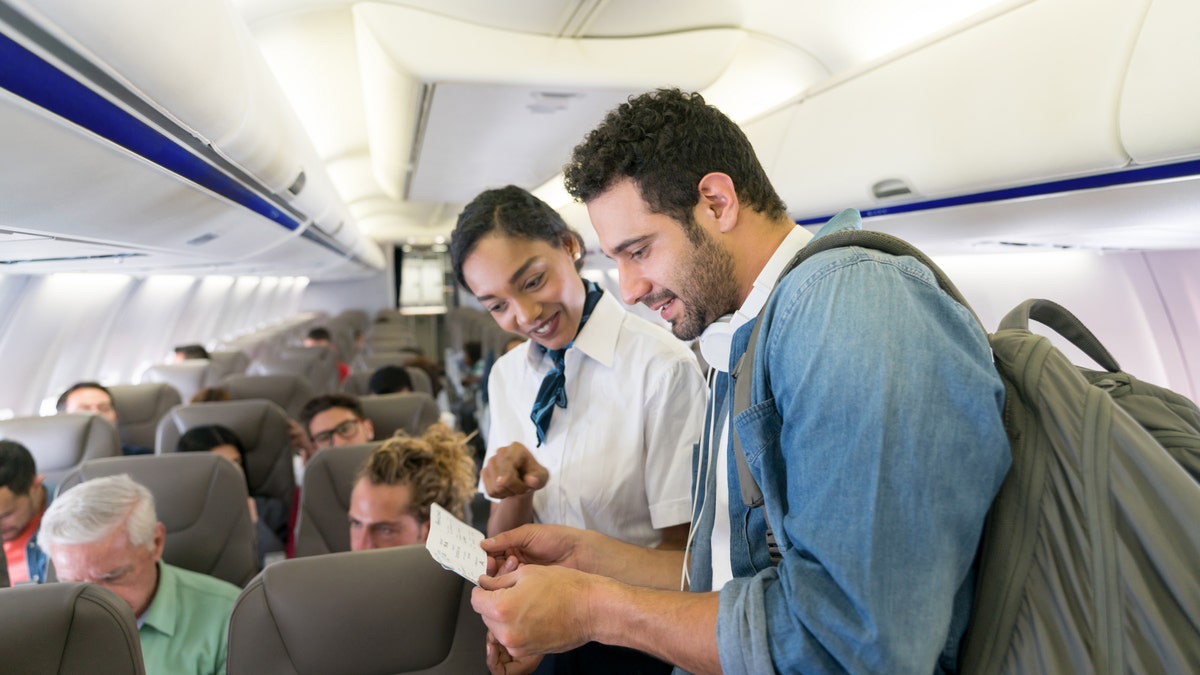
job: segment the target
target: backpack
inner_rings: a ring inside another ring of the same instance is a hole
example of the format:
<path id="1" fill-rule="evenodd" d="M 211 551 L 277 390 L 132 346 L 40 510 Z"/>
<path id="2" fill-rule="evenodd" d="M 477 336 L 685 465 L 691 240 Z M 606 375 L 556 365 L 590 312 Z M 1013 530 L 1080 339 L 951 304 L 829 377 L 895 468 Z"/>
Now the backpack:
<path id="1" fill-rule="evenodd" d="M 961 673 L 1180 673 L 1200 670 L 1200 409 L 1188 398 L 1123 373 L 1115 359 L 1080 321 L 1061 306 L 1046 300 L 1028 300 L 1011 311 L 989 339 L 1006 394 L 1004 424 L 1012 449 L 1012 467 L 990 509 L 981 539 L 974 605 L 960 648 Z M 844 246 L 858 246 L 917 259 L 935 274 L 942 289 L 970 310 L 969 305 L 943 272 L 920 251 L 900 239 L 879 232 L 851 230 L 815 238 L 792 259 L 780 278 L 817 252 Z M 1075 366 L 1049 340 L 1029 331 L 1029 320 L 1041 322 L 1071 341 L 1105 370 L 1095 371 Z M 750 377 L 737 378 L 744 364 L 752 364 L 760 326 L 755 325 L 747 350 L 735 367 L 734 415 L 750 407 Z M 739 439 L 733 434 L 743 501 L 749 507 L 762 506 L 762 494 L 749 471 Z"/>

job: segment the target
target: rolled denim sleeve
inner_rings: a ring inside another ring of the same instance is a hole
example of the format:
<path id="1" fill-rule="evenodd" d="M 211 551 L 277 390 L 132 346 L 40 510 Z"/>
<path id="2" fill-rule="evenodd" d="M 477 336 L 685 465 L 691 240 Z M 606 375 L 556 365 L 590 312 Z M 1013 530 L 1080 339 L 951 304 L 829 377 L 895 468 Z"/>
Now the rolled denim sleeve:
<path id="1" fill-rule="evenodd" d="M 740 572 L 721 592 L 717 639 L 725 673 L 805 672 L 932 673 L 957 647 L 971 599 L 971 569 L 986 512 L 1009 466 L 1009 448 L 1002 424 L 1003 387 L 992 364 L 986 338 L 970 314 L 940 291 L 928 270 L 912 260 L 851 248 L 821 253 L 786 278 L 759 320 L 765 322 L 753 366 L 752 406 L 734 421 L 752 472 L 763 490 L 767 513 L 784 557 L 777 567 Z M 762 518 L 762 509 L 752 509 L 747 518 Z"/>

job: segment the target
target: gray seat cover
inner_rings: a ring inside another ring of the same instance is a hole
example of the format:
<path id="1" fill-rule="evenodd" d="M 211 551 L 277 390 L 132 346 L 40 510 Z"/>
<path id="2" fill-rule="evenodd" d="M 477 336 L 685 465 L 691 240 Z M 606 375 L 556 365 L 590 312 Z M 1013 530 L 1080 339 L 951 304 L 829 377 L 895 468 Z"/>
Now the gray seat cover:
<path id="1" fill-rule="evenodd" d="M 86 583 L 55 583 L 42 585 L 30 585 L 0 590 L 0 645 L 4 646 L 0 667 L 5 673 L 28 675 L 56 674 L 61 675 L 145 675 L 136 621 L 128 604 L 109 590 Z"/>
<path id="2" fill-rule="evenodd" d="M 228 675 L 335 673 L 339 675 L 377 675 L 393 673 L 455 674 L 488 672 L 485 662 L 485 625 L 469 604 L 472 585 L 435 562 L 422 544 L 402 547 L 291 559 L 269 566 L 245 588 L 233 607 L 228 653 Z"/>
<path id="3" fill-rule="evenodd" d="M 26 446 L 34 458 L 38 472 L 43 475 L 48 483 L 56 484 L 82 462 L 91 459 L 121 456 L 122 452 L 117 430 L 105 419 L 89 413 L 72 413 L 41 417 L 28 417 L 0 420 L 0 438 L 19 442 Z"/>

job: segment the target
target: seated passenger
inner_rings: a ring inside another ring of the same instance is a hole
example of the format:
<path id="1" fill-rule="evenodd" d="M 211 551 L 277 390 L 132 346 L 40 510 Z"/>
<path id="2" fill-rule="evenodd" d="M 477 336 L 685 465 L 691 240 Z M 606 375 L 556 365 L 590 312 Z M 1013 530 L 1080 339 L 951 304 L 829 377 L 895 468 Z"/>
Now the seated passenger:
<path id="1" fill-rule="evenodd" d="M 130 605 L 138 622 L 142 653 L 148 675 L 217 675 L 225 673 L 229 616 L 240 589 L 228 582 L 160 562 L 167 531 L 157 519 L 153 497 L 150 491 L 125 474 L 88 480 L 61 494 L 45 513 L 41 534 L 42 544 L 53 561 L 59 581 L 89 582 L 109 589 Z"/>
<path id="2" fill-rule="evenodd" d="M 174 362 L 181 362 L 187 360 L 195 360 L 199 359 L 206 360 L 210 358 L 209 354 L 203 346 L 198 344 L 177 345 L 174 349 Z"/>
<path id="3" fill-rule="evenodd" d="M 61 413 L 90 413 L 95 414 L 109 421 L 114 427 L 118 428 L 118 420 L 111 394 L 107 388 L 96 382 L 86 381 L 77 383 L 65 391 L 58 400 L 56 406 L 57 411 Z M 138 455 L 153 454 L 153 449 L 122 443 L 122 451 L 124 455 Z"/>
<path id="4" fill-rule="evenodd" d="M 318 451 L 328 447 L 362 444 L 371 441 L 375 435 L 371 421 L 366 419 L 361 406 L 355 397 L 342 394 L 330 394 L 311 399 L 301 411 L 300 420 L 311 441 L 313 450 Z"/>
<path id="5" fill-rule="evenodd" d="M 407 370 L 403 366 L 387 365 L 381 367 L 372 374 L 368 381 L 368 390 L 370 394 L 379 395 L 409 392 L 413 391 L 413 383 Z"/>
<path id="6" fill-rule="evenodd" d="M 399 436 L 389 439 L 370 454 L 359 471 L 349 504 L 350 546 L 354 551 L 424 543 L 428 535 L 431 504 L 437 503 L 459 518 L 467 520 L 466 508 L 475 492 L 474 464 L 468 454 L 465 437 L 440 423 L 432 426 L 420 438 Z"/>
<path id="7" fill-rule="evenodd" d="M 332 336 L 328 329 L 323 327 L 317 327 L 310 330 L 302 342 L 305 347 L 322 347 L 331 351 L 337 360 L 336 363 L 339 375 L 339 382 L 343 382 L 350 373 L 350 369 L 348 365 L 341 360 L 341 355 L 338 354 L 336 346 L 332 340 Z"/>
<path id="8" fill-rule="evenodd" d="M 260 567 L 265 565 L 267 554 L 285 551 L 289 528 L 289 514 L 286 504 L 278 498 L 253 494 L 247 478 L 247 487 L 251 519 L 255 524 L 258 556 Z M 241 441 L 233 431 L 223 425 L 204 425 L 189 429 L 180 437 L 176 448 L 176 452 L 209 452 L 220 455 L 237 466 L 245 477 L 245 449 Z"/>
<path id="9" fill-rule="evenodd" d="M 225 387 L 204 387 L 196 392 L 192 397 L 189 402 L 193 404 L 199 403 L 216 402 L 224 402 L 233 400 L 232 394 Z"/>
<path id="10" fill-rule="evenodd" d="M 45 511 L 51 500 L 52 490 L 44 484 L 44 477 L 37 474 L 35 461 L 28 449 L 20 443 L 3 439 L 0 443 L 0 537 L 3 543 L 10 585 L 45 582 L 47 557 L 38 543 L 39 530 Z"/>

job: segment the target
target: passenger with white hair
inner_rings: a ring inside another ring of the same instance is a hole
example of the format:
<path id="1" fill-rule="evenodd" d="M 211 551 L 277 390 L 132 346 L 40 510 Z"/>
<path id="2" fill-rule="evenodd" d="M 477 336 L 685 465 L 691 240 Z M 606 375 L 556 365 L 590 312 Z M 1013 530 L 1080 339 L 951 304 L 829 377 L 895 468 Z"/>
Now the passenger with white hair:
<path id="1" fill-rule="evenodd" d="M 166 533 L 164 525 L 157 520 L 152 493 L 125 474 L 89 480 L 61 494 L 44 513 L 39 540 L 53 562 L 58 580 L 89 582 L 111 590 L 129 604 L 137 618 L 145 667 L 148 675 L 216 675 L 225 673 L 229 619 L 233 604 L 240 592 L 236 586 L 209 576 L 178 568 L 161 561 Z"/>

